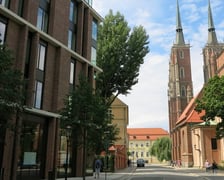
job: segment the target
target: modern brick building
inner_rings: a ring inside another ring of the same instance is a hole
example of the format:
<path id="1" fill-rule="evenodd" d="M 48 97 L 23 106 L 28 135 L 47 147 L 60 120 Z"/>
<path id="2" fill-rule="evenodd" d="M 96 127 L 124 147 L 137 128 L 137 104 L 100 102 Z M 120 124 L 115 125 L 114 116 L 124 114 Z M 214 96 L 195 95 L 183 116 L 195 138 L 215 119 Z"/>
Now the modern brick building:
<path id="1" fill-rule="evenodd" d="M 27 83 L 26 90 L 26 97 L 24 105 L 24 112 L 19 119 L 14 119 L 17 131 L 13 132 L 9 130 L 1 132 L 0 151 L 0 168 L 1 176 L 4 180 L 29 179 L 47 179 L 50 172 L 59 176 L 64 176 L 63 159 L 64 157 L 62 152 L 67 149 L 63 145 L 65 137 L 60 134 L 59 111 L 64 105 L 64 99 L 69 92 L 78 82 L 79 73 L 85 74 L 92 86 L 95 87 L 94 74 L 102 70 L 96 66 L 96 53 L 97 29 L 98 23 L 103 20 L 91 6 L 92 1 L 75 0 L 0 0 L 0 38 L 13 52 L 15 59 L 15 68 L 21 70 Z M 81 176 L 82 148 L 75 153 L 68 152 L 73 158 L 68 170 L 69 176 Z"/>

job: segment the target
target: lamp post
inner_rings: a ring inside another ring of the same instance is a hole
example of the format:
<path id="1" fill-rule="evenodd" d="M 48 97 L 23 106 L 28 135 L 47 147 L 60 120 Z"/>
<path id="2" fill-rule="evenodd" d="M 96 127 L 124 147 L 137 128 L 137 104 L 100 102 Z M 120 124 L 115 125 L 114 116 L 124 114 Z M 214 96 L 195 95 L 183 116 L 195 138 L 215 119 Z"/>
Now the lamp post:
<path id="1" fill-rule="evenodd" d="M 108 148 L 109 144 L 108 140 L 109 141 L 108 139 L 108 135 L 110 132 L 109 131 L 105 131 L 104 134 L 106 135 L 105 142 L 105 147 L 106 151 L 104 152 L 106 152 L 105 157 L 106 157 L 105 162 L 106 163 L 105 168 L 105 180 L 107 180 L 107 176 L 108 162 L 108 150 L 109 146 Z"/>
<path id="2" fill-rule="evenodd" d="M 65 172 L 65 180 L 67 180 L 68 175 L 68 171 L 69 159 L 69 155 L 68 157 L 69 153 L 69 150 L 68 152 L 70 140 L 72 132 L 72 130 L 71 126 L 67 126 L 66 129 L 66 136 L 67 142 L 66 153 L 66 157 Z"/>

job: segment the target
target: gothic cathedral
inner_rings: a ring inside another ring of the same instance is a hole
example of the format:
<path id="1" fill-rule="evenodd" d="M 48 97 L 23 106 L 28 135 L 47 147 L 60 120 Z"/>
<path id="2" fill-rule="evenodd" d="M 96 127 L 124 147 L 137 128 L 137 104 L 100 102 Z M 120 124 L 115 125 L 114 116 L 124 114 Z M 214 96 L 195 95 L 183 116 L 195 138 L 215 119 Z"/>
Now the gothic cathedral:
<path id="1" fill-rule="evenodd" d="M 193 166 L 193 159 L 192 148 L 193 148 L 191 136 L 191 124 L 187 121 L 179 123 L 182 115 L 193 98 L 193 88 L 191 70 L 190 45 L 185 43 L 180 14 L 179 8 L 179 4 L 178 0 L 177 0 L 176 21 L 176 40 L 171 49 L 170 59 L 169 64 L 169 71 L 168 94 L 169 122 L 171 141 L 172 139 L 172 160 L 176 161 L 181 160 L 185 166 Z M 224 44 L 218 43 L 215 31 L 210 4 L 210 1 L 208 1 L 208 40 L 203 50 L 204 68 L 204 82 L 206 83 L 208 79 L 216 75 L 217 71 L 216 62 L 215 62 L 217 57 L 220 53 L 224 46 Z"/>

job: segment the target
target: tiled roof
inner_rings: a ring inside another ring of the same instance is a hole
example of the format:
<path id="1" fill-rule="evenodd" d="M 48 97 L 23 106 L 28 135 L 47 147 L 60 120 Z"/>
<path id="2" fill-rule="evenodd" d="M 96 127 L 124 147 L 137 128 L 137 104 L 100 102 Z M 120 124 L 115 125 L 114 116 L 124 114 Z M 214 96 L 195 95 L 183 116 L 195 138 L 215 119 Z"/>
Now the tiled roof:
<path id="1" fill-rule="evenodd" d="M 167 131 L 161 128 L 127 128 L 127 130 L 128 134 L 133 135 L 167 135 L 168 133 Z"/>
<path id="2" fill-rule="evenodd" d="M 201 116 L 203 116 L 205 112 L 203 111 L 200 113 L 199 114 L 196 110 L 195 112 L 195 105 L 196 107 L 195 103 L 196 99 L 200 98 L 201 94 L 202 94 L 202 90 L 201 90 L 196 97 L 192 98 L 190 102 L 188 103 L 187 107 L 186 107 L 176 123 L 177 126 L 184 123 L 199 123 L 204 121 L 202 119 L 201 121 Z"/>
<path id="3" fill-rule="evenodd" d="M 165 130 L 161 128 L 129 128 L 128 127 L 127 132 L 129 136 L 129 140 L 155 140 L 161 137 L 168 136 L 169 136 L 169 133 Z"/>

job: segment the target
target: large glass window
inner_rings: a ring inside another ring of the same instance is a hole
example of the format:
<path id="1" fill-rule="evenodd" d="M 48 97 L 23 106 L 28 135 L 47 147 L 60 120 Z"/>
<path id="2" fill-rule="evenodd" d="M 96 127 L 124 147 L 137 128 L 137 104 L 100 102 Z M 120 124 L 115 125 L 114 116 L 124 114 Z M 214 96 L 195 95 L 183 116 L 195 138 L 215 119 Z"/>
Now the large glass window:
<path id="1" fill-rule="evenodd" d="M 74 62 L 72 61 L 70 65 L 70 84 L 73 84 L 74 80 Z"/>
<path id="2" fill-rule="evenodd" d="M 97 36 L 98 26 L 96 21 L 94 19 L 92 22 L 92 39 L 97 40 Z"/>
<path id="3" fill-rule="evenodd" d="M 74 0 L 70 0 L 70 4 L 69 17 L 69 23 L 68 38 L 68 48 L 69 48 L 73 50 L 75 50 L 76 33 L 76 27 L 77 11 L 77 5 L 75 1 Z"/>
<path id="4" fill-rule="evenodd" d="M 0 0 L 0 4 L 1 4 L 6 7 L 10 6 L 9 5 L 9 0 Z"/>
<path id="5" fill-rule="evenodd" d="M 44 71 L 45 60 L 46 54 L 46 46 L 40 43 L 38 49 L 38 54 L 37 65 L 37 69 Z"/>
<path id="6" fill-rule="evenodd" d="M 41 107 L 42 98 L 43 88 L 43 83 L 39 81 L 36 81 L 35 88 L 35 100 L 34 107 L 40 109 Z"/>
<path id="7" fill-rule="evenodd" d="M 24 0 L 19 0 L 18 9 L 18 15 L 22 17 L 23 15 L 23 14 Z"/>
<path id="8" fill-rule="evenodd" d="M 96 64 L 96 49 L 93 47 L 91 47 L 91 61 L 95 66 Z"/>
<path id="9" fill-rule="evenodd" d="M 73 33 L 70 29 L 68 32 L 68 48 L 73 49 L 74 47 L 74 38 Z"/>
<path id="10" fill-rule="evenodd" d="M 46 32 L 47 32 L 48 22 L 48 15 L 46 11 L 40 7 L 38 9 L 37 27 L 38 28 L 43 31 Z"/>
<path id="11" fill-rule="evenodd" d="M 6 23 L 2 21 L 1 22 L 1 17 L 0 20 L 0 42 L 1 44 L 4 43 L 6 30 Z"/>
<path id="12" fill-rule="evenodd" d="M 69 16 L 69 20 L 74 23 L 75 21 L 75 5 L 73 0 L 71 1 L 70 2 L 70 9 Z"/>
<path id="13" fill-rule="evenodd" d="M 30 121 L 26 121 L 29 119 L 23 119 L 23 123 L 21 127 L 20 146 L 19 145 L 18 156 L 19 154 L 17 173 L 17 179 L 42 179 L 41 176 L 41 168 L 43 171 L 46 156 L 45 155 L 46 144 L 46 139 L 44 135 L 44 128 L 45 130 L 43 121 L 38 118 L 34 117 L 36 116 L 31 116 L 32 120 L 35 119 L 35 121 L 34 122 Z"/>

